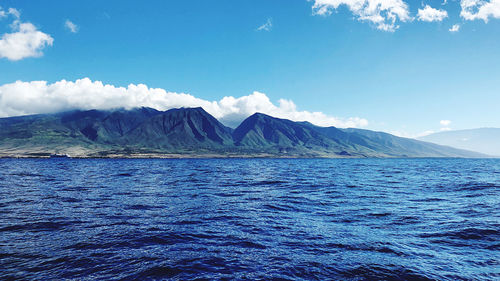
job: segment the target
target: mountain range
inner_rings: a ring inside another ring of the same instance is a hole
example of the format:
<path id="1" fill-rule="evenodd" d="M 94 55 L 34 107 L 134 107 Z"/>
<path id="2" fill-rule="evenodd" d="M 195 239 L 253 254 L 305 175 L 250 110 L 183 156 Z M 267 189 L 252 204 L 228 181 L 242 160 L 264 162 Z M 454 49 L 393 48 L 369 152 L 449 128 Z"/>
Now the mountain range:
<path id="1" fill-rule="evenodd" d="M 59 113 L 0 118 L 0 157 L 45 157 L 53 155 L 68 155 L 76 157 L 482 157 L 486 155 L 412 139 L 398 137 L 385 133 L 359 129 L 341 129 L 334 127 L 319 127 L 307 122 L 296 122 L 289 120 L 276 118 L 260 113 L 256 113 L 246 119 L 235 129 L 227 127 L 201 108 L 182 108 L 163 111 L 143 107 L 129 110 L 122 109 L 112 110 L 76 110 Z"/>
<path id="2" fill-rule="evenodd" d="M 500 128 L 477 128 L 479 129 L 456 130 L 439 132 L 419 138 L 421 140 L 463 149 L 475 151 L 485 154 L 500 157 Z"/>

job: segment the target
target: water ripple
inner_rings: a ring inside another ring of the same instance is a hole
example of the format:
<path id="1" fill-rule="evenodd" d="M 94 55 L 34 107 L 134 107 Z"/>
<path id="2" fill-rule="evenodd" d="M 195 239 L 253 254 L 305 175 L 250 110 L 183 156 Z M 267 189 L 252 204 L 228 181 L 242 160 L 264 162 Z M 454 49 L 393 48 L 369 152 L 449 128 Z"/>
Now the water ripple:
<path id="1" fill-rule="evenodd" d="M 0 279 L 5 280 L 81 280 L 156 280 L 163 279 L 186 280 L 223 280 L 228 279 L 263 280 L 499 280 L 500 220 L 500 160 L 484 159 L 228 159 L 0 159 Z"/>

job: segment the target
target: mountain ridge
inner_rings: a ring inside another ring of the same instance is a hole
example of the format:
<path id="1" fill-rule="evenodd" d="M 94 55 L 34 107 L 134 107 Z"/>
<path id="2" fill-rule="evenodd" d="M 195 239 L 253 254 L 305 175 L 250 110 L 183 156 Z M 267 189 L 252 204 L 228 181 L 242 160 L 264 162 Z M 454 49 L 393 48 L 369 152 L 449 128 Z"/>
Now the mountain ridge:
<path id="1" fill-rule="evenodd" d="M 124 109 L 108 110 L 76 110 L 52 114 L 43 114 L 4 118 L 0 118 L 0 157 L 45 157 L 57 154 L 79 157 L 263 157 L 423 157 L 485 157 L 482 154 L 395 136 L 385 133 L 359 129 L 341 129 L 334 127 L 320 127 L 307 122 L 298 122 L 274 117 L 261 113 L 256 113 L 248 117 L 234 129 L 225 126 L 202 108 L 176 108 L 164 111 L 143 107 L 128 110 Z"/>
<path id="2" fill-rule="evenodd" d="M 420 140 L 448 146 L 452 146 L 460 149 L 471 150 L 485 154 L 500 157 L 500 144 L 498 141 L 500 138 L 500 128 L 490 127 L 482 127 L 484 128 L 469 129 L 445 131 L 434 133 L 423 137 L 417 138 Z"/>

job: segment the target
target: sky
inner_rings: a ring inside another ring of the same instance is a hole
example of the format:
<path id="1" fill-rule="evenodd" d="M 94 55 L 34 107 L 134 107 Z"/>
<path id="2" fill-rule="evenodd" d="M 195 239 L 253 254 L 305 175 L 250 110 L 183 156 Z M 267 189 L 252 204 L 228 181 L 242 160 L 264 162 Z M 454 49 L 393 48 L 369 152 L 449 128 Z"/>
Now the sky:
<path id="1" fill-rule="evenodd" d="M 0 0 L 0 117 L 53 112 L 77 108 L 83 109 L 149 106 L 164 110 L 175 107 L 201 106 L 227 125 L 234 126 L 245 117 L 257 111 L 284 118 L 300 121 L 306 120 L 321 126 L 356 127 L 393 133 L 401 136 L 414 137 L 444 130 L 500 126 L 500 0 L 411 1 L 395 0 L 230 0 L 152 1 L 66 1 Z"/>

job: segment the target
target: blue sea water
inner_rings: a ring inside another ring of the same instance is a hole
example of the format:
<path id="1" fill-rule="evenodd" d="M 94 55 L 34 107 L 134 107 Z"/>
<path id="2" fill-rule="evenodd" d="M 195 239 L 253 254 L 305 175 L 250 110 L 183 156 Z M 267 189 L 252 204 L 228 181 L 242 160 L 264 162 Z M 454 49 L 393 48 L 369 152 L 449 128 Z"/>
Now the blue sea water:
<path id="1" fill-rule="evenodd" d="M 488 159 L 182 159 L 175 160 L 125 159 L 0 159 L 0 280 L 158 280 L 162 279 L 185 280 L 244 279 L 313 280 L 500 280 L 500 160 Z"/>

